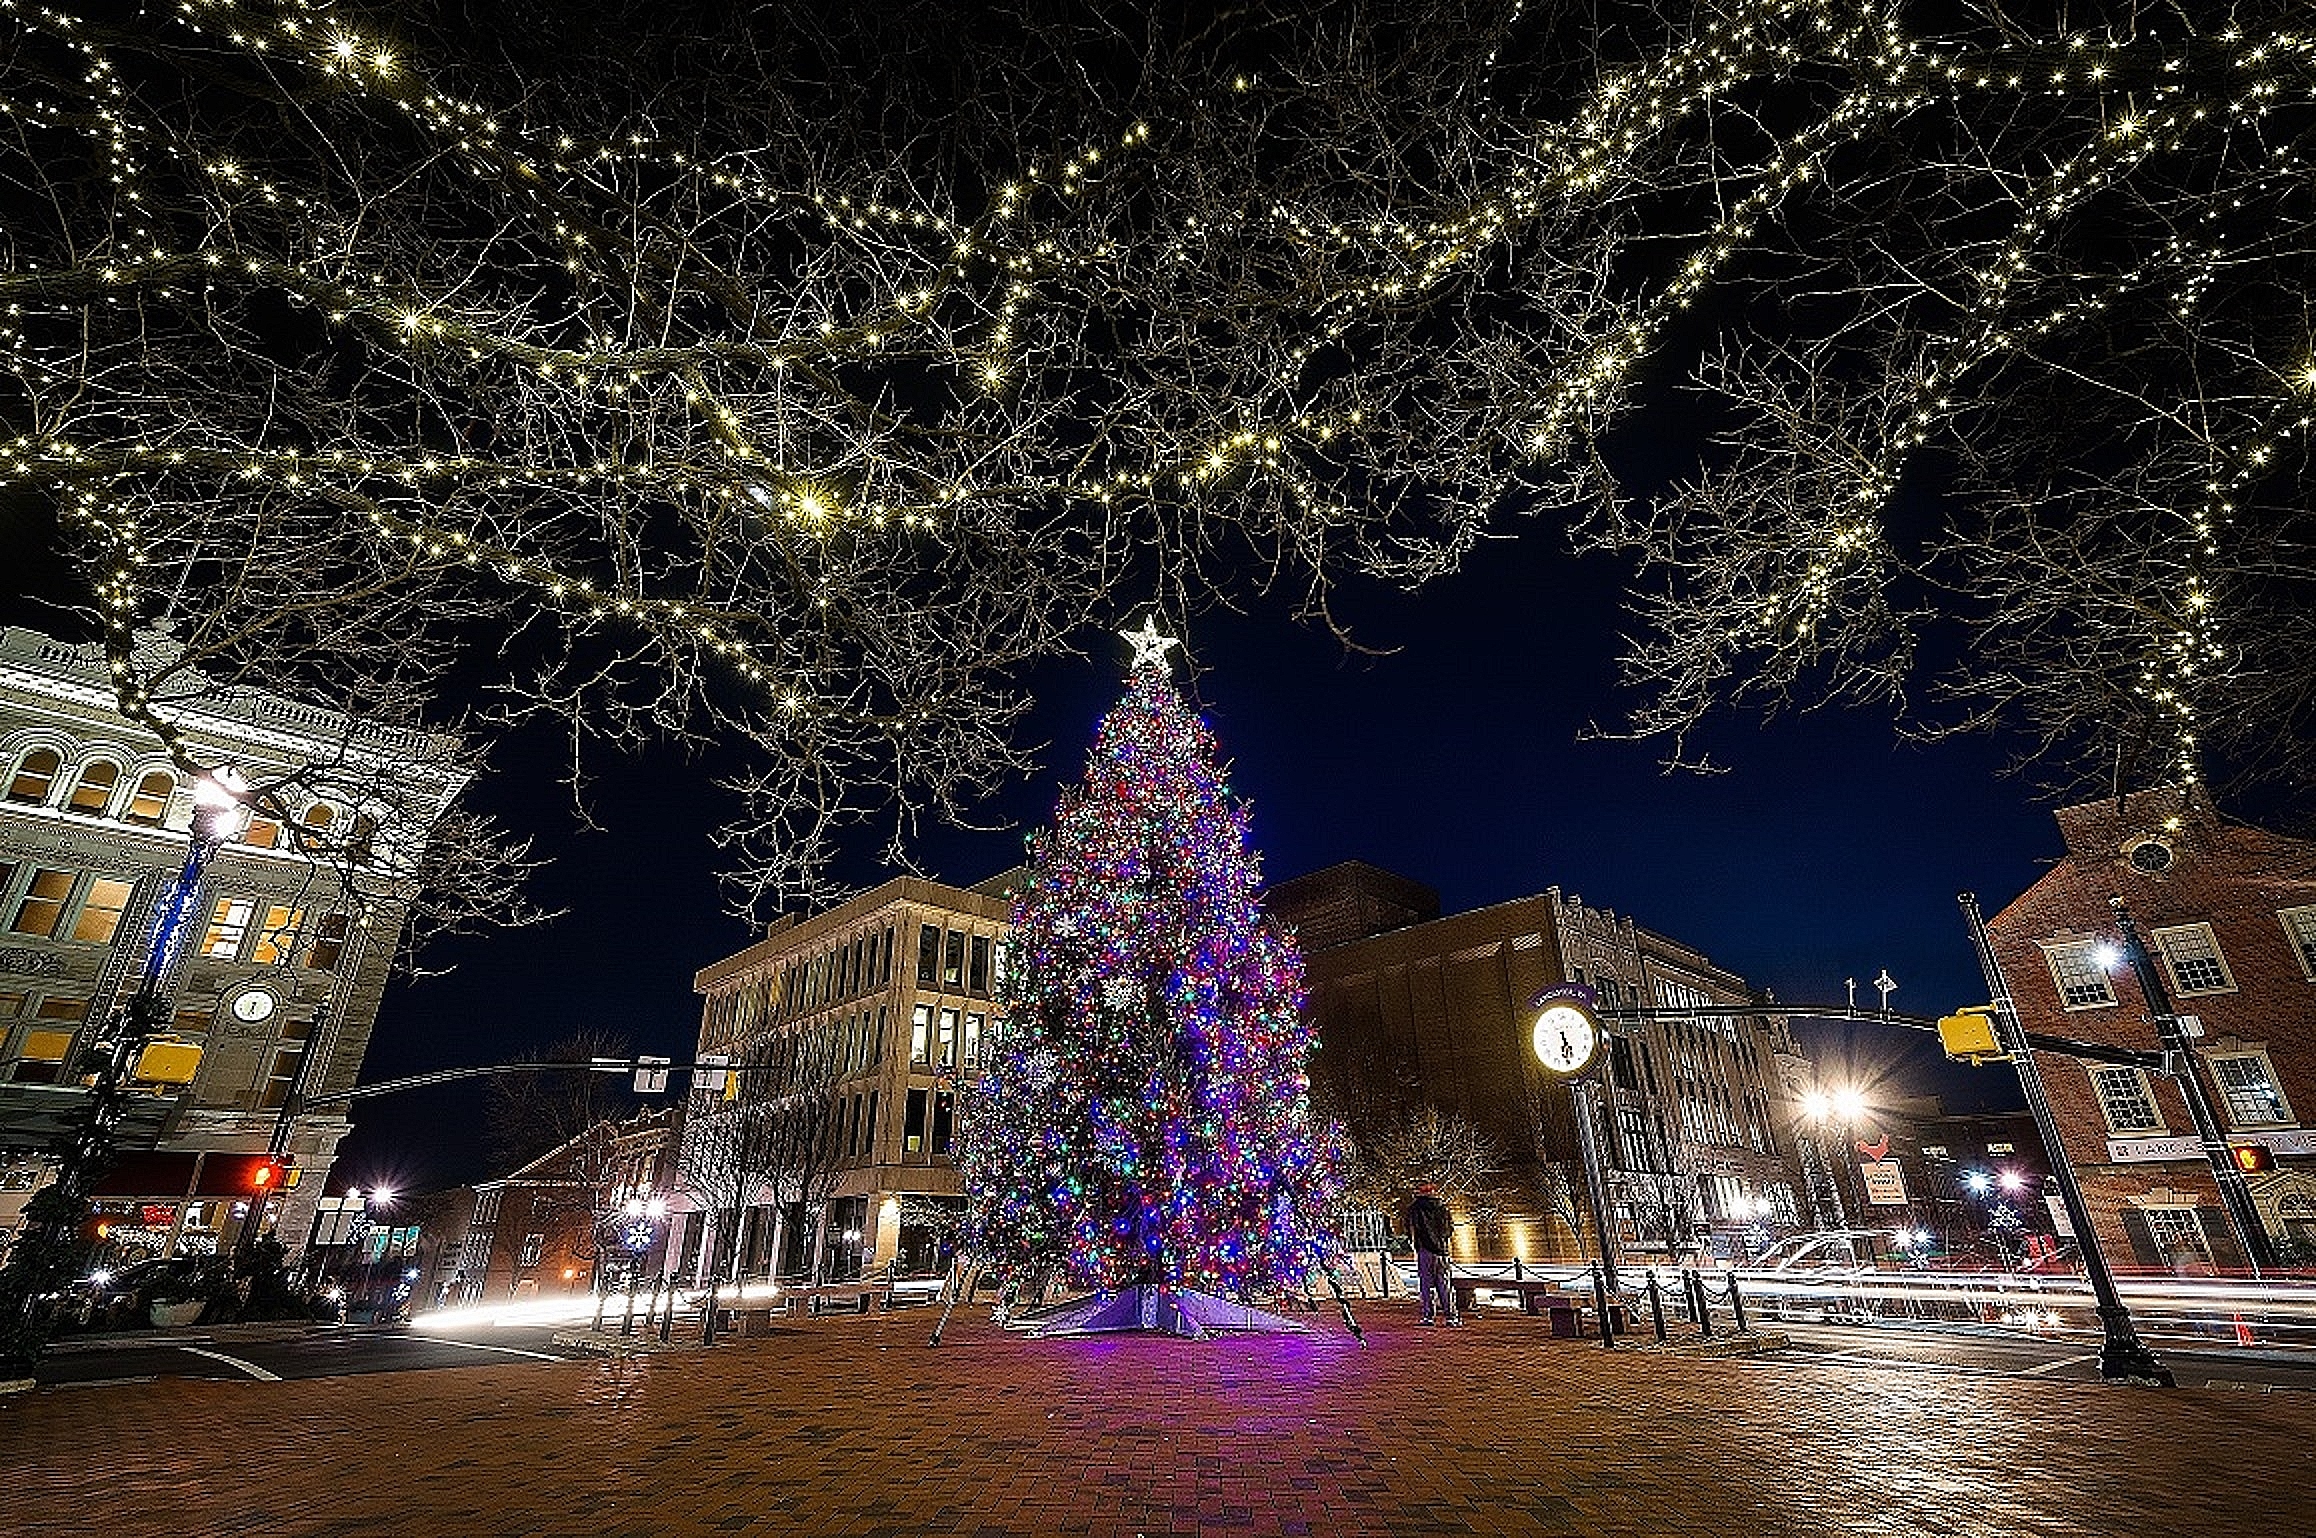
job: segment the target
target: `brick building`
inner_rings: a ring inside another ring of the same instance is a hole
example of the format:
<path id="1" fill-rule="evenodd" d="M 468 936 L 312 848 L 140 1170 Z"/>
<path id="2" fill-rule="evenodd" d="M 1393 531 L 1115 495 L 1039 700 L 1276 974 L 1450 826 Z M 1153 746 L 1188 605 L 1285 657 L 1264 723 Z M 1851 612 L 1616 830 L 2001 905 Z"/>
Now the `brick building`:
<path id="1" fill-rule="evenodd" d="M 343 1108 L 305 1109 L 305 1098 L 349 1089 L 356 1080 L 416 886 L 418 855 L 465 778 L 450 737 L 366 725 L 335 712 L 178 673 L 169 688 L 185 751 L 269 790 L 268 808 L 209 863 L 160 982 L 172 1035 L 201 1049 L 197 1075 L 188 1086 L 146 1085 L 121 1133 L 122 1155 L 94 1188 L 100 1216 L 120 1256 L 204 1252 L 233 1243 L 259 1167 L 277 1133 L 304 1178 L 268 1210 L 282 1235 L 303 1238 L 347 1122 Z M 48 1150 L 81 1101 L 89 1057 L 136 993 L 154 943 L 156 905 L 187 863 L 193 785 L 156 736 L 114 711 L 105 653 L 13 627 L 0 633 L 0 1190 L 0 1221 L 15 1221 L 26 1193 L 49 1178 Z M 138 650 L 156 670 L 170 662 L 171 644 L 150 638 Z"/>
<path id="2" fill-rule="evenodd" d="M 1266 904 L 1304 946 L 1310 1010 L 1321 1040 L 1313 1078 L 1358 1135 L 1427 1102 L 1468 1118 L 1509 1157 L 1514 1209 L 1495 1236 L 1459 1229 L 1459 1240 L 1519 1255 L 1560 1253 L 1571 1243 L 1565 1226 L 1552 1219 L 1544 1163 L 1575 1158 L 1569 1091 L 1539 1074 L 1528 1047 L 1529 1001 L 1544 987 L 1565 981 L 1588 984 L 1607 1008 L 1647 1007 L 1652 1017 L 1619 1029 L 1610 1042 L 1603 1155 L 1625 1245 L 1634 1250 L 1742 1250 L 1748 1233 L 1763 1218 L 1790 1227 L 1803 1221 L 1784 1065 L 1807 1065 L 1781 1017 L 1684 1016 L 1681 1009 L 1753 1002 L 1745 982 L 1687 946 L 1555 889 L 1470 912 L 1439 917 L 1437 895 L 1405 878 L 1356 861 L 1280 883 L 1266 894 Z"/>
<path id="3" fill-rule="evenodd" d="M 676 1107 L 666 1107 L 619 1122 L 600 1122 L 506 1175 L 446 1193 L 428 1202 L 424 1297 L 451 1306 L 613 1290 L 662 1274 L 668 1238 L 668 1203 L 675 1186 Z"/>
<path id="4" fill-rule="evenodd" d="M 2232 1143 L 2263 1142 L 2276 1158 L 2272 1172 L 2251 1178 L 2252 1196 L 2272 1242 L 2304 1259 L 2316 1256 L 2316 1138 L 2304 1119 L 2316 1111 L 2316 845 L 2229 821 L 2193 789 L 2142 792 L 2061 809 L 2056 815 L 2065 851 L 2056 866 L 1990 922 L 1993 943 L 2027 1030 L 2150 1050 L 2159 1046 L 2149 1007 L 2119 953 L 2110 897 L 2123 897 L 2179 1013 L 2192 1017 L 2192 1057 Z M 2243 1256 L 2178 1086 L 2168 1075 L 2040 1053 L 2037 1060 L 2062 1137 L 2102 1240 L 2117 1264 L 2179 1268 L 2240 1266 Z"/>
<path id="5" fill-rule="evenodd" d="M 782 917 L 759 942 L 698 972 L 696 987 L 704 999 L 698 1051 L 745 1062 L 783 1036 L 826 1044 L 811 1060 L 828 1064 L 824 1093 L 833 1107 L 832 1162 L 806 1202 L 762 1188 L 750 1194 L 736 1251 L 742 1277 L 812 1275 L 839 1279 L 893 1264 L 908 1272 L 933 1268 L 941 1234 L 963 1207 L 962 1184 L 951 1155 L 960 1087 L 976 1073 L 997 1016 L 996 994 L 1010 912 L 1009 873 L 968 889 L 913 876 L 896 878 L 810 918 Z M 679 1217 L 678 1264 L 686 1275 L 699 1274 L 716 1251 L 716 1212 L 693 1191 Z M 717 1110 L 711 1103 L 686 1136 L 705 1135 Z M 740 1075 L 734 1103 L 744 1110 L 751 1080 Z"/>

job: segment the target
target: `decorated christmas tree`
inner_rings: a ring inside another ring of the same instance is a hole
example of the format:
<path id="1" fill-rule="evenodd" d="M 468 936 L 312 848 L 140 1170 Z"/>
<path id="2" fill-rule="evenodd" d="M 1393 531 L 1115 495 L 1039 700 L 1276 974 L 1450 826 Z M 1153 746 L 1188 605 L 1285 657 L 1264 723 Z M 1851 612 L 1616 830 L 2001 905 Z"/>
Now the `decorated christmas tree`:
<path id="1" fill-rule="evenodd" d="M 1008 1014 L 995 1060 L 969 1094 L 960 1147 L 968 1200 L 967 1247 L 987 1266 L 1053 1277 L 1103 1296 L 1141 1292 L 1141 1324 L 1152 1325 L 1152 1295 L 1247 1297 L 1305 1282 L 1333 1253 L 1324 1225 L 1338 1187 L 1310 1109 L 1301 956 L 1259 909 L 1259 862 L 1248 844 L 1246 812 L 1230 799 L 1211 734 L 1170 682 L 1164 653 L 1172 644 L 1148 620 L 1137 634 L 1128 692 L 1102 723 L 1081 785 L 1064 792 L 1052 827 L 1033 839 L 1029 874 L 1016 900 L 1006 974 Z"/>

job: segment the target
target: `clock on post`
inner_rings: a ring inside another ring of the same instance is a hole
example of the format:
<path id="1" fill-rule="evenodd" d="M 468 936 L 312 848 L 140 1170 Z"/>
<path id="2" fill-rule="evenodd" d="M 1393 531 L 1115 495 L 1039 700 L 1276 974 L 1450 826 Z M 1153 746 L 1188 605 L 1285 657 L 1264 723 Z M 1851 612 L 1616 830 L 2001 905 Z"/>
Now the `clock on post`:
<path id="1" fill-rule="evenodd" d="M 1576 1078 L 1590 1071 L 1600 1057 L 1607 1037 L 1594 1007 L 1595 997 L 1591 989 L 1581 984 L 1562 984 L 1543 990 L 1531 1003 L 1537 1010 L 1531 1033 L 1531 1046 L 1540 1064 L 1548 1071 L 1563 1078 Z"/>

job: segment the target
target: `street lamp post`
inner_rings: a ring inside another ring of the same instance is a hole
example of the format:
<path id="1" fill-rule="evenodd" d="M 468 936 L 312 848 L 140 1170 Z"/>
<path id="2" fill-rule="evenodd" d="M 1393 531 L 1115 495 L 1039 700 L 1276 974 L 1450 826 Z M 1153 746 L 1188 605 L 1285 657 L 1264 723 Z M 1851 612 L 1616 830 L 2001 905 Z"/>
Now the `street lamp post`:
<path id="1" fill-rule="evenodd" d="M 1990 992 L 1993 1026 L 1999 1044 L 2016 1070 L 2023 1093 L 2051 1163 L 2064 1210 L 2075 1233 L 2105 1338 L 2100 1357 L 2101 1378 L 2174 1387 L 2173 1375 L 2137 1336 L 2130 1315 L 2116 1288 L 2039 1075 L 2039 1071 L 1973 894 L 1965 891 L 1958 898 Z"/>
<path id="2" fill-rule="evenodd" d="M 2180 1088 L 2225 1207 L 2238 1232 L 2239 1242 L 2256 1275 L 2275 1267 L 2272 1249 L 2243 1173 L 2235 1166 L 2183 1025 L 2122 897 L 2109 899 L 2122 940 L 2123 958 L 2132 970 L 2156 1029 L 2168 1072 Z"/>
<path id="3" fill-rule="evenodd" d="M 116 1132 L 125 1112 L 130 1075 L 142 1051 L 166 1021 L 167 980 L 208 865 L 220 847 L 238 836 L 250 819 L 247 782 L 228 765 L 197 778 L 193 789 L 195 805 L 185 862 L 156 905 L 153 936 L 139 984 L 108 1039 L 93 1044 L 96 1064 L 76 1127 L 59 1153 L 55 1180 L 34 1197 L 0 1280 L 0 1378 L 27 1371 L 44 1347 L 52 1324 L 42 1303 L 60 1281 L 71 1255 L 73 1237 L 85 1216 L 91 1187 L 114 1157 Z"/>

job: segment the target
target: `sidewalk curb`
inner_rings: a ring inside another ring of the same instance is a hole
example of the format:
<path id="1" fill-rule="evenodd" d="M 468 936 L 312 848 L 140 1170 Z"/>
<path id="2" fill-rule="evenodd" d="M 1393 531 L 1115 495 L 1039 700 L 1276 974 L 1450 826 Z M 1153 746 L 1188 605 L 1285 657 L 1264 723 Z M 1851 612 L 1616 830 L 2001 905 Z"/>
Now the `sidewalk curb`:
<path id="1" fill-rule="evenodd" d="M 702 1349 L 696 1340 L 660 1342 L 655 1333 L 639 1332 L 633 1335 L 622 1335 L 616 1331 L 580 1330 L 557 1330 L 549 1337 L 552 1344 L 613 1357 L 633 1357 Z"/>
<path id="2" fill-rule="evenodd" d="M 1639 1354 L 1705 1360 L 1760 1356 L 1789 1349 L 1791 1338 L 1780 1332 L 1755 1332 L 1743 1335 L 1725 1336 L 1691 1342 L 1653 1343 L 1630 1348 Z"/>

